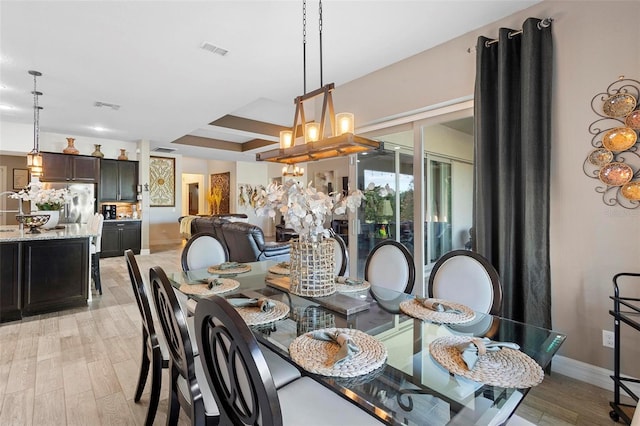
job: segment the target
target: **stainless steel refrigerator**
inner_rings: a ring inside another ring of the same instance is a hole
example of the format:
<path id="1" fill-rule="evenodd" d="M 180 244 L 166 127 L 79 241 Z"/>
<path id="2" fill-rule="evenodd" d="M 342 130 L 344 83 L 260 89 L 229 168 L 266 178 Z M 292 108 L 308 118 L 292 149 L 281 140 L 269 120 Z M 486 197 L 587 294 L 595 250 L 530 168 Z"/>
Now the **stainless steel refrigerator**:
<path id="1" fill-rule="evenodd" d="M 87 223 L 89 218 L 95 213 L 97 209 L 95 196 L 96 192 L 96 185 L 91 183 L 47 182 L 42 182 L 43 189 L 61 189 L 65 188 L 70 191 L 72 199 L 65 206 L 60 215 L 59 223 L 77 223 L 82 224 Z"/>

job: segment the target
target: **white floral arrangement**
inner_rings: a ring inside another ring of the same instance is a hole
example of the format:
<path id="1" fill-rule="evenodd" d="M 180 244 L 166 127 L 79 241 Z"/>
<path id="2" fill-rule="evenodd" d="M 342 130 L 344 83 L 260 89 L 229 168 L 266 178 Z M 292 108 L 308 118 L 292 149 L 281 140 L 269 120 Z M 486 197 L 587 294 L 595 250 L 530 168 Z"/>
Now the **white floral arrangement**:
<path id="1" fill-rule="evenodd" d="M 332 212 L 336 214 L 344 214 L 348 208 L 351 212 L 355 212 L 360 205 L 364 196 L 358 189 L 345 196 L 340 191 L 329 194 L 317 190 L 312 186 L 312 182 L 305 188 L 292 178 L 281 185 L 272 183 L 263 191 L 256 208 L 256 215 L 275 218 L 277 210 L 283 215 L 286 225 L 296 231 L 302 239 L 322 236 L 329 237 L 329 230 L 324 227 L 326 216 Z"/>
<path id="2" fill-rule="evenodd" d="M 42 186 L 36 183 L 32 183 L 25 189 L 21 190 L 17 193 L 11 195 L 12 198 L 19 199 L 23 201 L 29 201 L 35 203 L 39 210 L 61 210 L 64 205 L 71 200 L 70 190 L 66 189 L 42 189 Z"/>

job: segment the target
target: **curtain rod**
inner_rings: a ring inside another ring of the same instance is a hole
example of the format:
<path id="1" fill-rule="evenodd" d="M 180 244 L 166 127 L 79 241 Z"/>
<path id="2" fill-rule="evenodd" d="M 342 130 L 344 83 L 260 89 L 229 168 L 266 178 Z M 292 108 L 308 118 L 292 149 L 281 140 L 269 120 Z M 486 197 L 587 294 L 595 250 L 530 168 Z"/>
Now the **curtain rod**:
<path id="1" fill-rule="evenodd" d="M 537 23 L 538 29 L 542 30 L 541 29 L 549 27 L 553 21 L 553 18 L 544 18 Z M 524 31 L 522 29 L 514 31 L 508 33 L 508 37 L 511 38 L 522 33 Z M 488 47 L 493 44 L 498 43 L 499 39 L 493 39 L 485 41 L 485 47 Z M 470 53 L 476 50 L 476 46 L 467 48 L 467 52 Z"/>

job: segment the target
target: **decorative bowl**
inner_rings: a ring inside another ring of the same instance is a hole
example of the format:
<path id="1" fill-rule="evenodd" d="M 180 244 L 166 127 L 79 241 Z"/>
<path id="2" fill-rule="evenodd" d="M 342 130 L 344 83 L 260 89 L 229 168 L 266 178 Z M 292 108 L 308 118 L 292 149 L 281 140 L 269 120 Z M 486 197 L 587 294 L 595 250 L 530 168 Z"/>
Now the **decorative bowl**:
<path id="1" fill-rule="evenodd" d="M 21 223 L 30 228 L 29 233 L 37 234 L 41 231 L 37 228 L 39 228 L 48 222 L 50 217 L 49 215 L 36 215 L 24 214 L 22 215 L 16 215 L 16 220 Z"/>

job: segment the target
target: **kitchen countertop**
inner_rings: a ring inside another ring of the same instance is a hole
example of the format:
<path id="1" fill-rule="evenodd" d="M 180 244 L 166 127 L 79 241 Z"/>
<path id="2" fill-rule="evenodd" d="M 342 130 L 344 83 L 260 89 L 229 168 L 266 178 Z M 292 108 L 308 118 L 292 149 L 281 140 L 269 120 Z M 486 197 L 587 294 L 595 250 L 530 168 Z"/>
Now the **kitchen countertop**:
<path id="1" fill-rule="evenodd" d="M 95 236 L 86 224 L 65 224 L 63 229 L 59 229 L 41 230 L 41 234 L 32 234 L 28 232 L 29 230 L 26 226 L 23 231 L 20 231 L 18 225 L 0 225 L 0 242 L 17 242 L 22 241 L 45 240 L 80 238 L 89 238 Z"/>
<path id="2" fill-rule="evenodd" d="M 117 219 L 105 219 L 104 222 L 139 222 L 143 219 L 137 218 L 138 219 L 130 218 L 121 218 Z"/>

